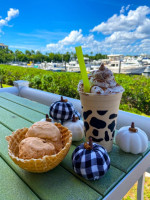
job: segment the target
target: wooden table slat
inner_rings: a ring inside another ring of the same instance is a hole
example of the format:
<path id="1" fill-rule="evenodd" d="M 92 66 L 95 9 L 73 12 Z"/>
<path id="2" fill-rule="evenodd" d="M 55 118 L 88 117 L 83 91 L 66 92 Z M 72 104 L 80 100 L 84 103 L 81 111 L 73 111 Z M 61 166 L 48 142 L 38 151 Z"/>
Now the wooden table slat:
<path id="1" fill-rule="evenodd" d="M 113 145 L 113 149 L 112 150 L 109 154 L 111 161 L 111 165 L 112 165 L 123 171 L 127 173 L 128 172 L 134 167 L 136 163 L 137 163 L 141 160 L 142 156 L 139 154 L 135 155 L 130 153 L 126 153 L 121 150 L 117 145 Z"/>
<path id="2" fill-rule="evenodd" d="M 13 131 L 18 129 L 21 128 L 25 127 L 29 127 L 33 124 L 32 123 L 28 121 L 23 119 L 16 115 L 0 107 L 0 123 L 1 123 L 5 126 L 9 128 L 9 129 Z"/>
<path id="3" fill-rule="evenodd" d="M 45 118 L 45 115 L 40 113 L 36 111 L 34 111 L 21 105 L 19 105 L 13 102 L 9 101 L 5 99 L 0 98 L 0 107 L 6 109 L 11 112 L 27 120 L 28 120 L 33 123 L 42 119 L 43 118 Z"/>
<path id="4" fill-rule="evenodd" d="M 39 112 L 45 115 L 46 113 L 47 115 L 49 111 L 49 107 L 43 104 L 41 104 L 37 102 L 26 99 L 22 97 L 18 96 L 5 92 L 1 93 L 0 94 L 0 98 L 6 99 L 10 101 L 14 102 L 20 105 L 24 105 L 23 106 Z"/>
<path id="5" fill-rule="evenodd" d="M 1 157 L 0 159 L 0 199 L 3 200 L 12 200 L 10 199 L 19 200 L 23 199 L 34 200 L 39 200 L 39 199 L 31 190 L 16 174 L 4 161 Z"/>

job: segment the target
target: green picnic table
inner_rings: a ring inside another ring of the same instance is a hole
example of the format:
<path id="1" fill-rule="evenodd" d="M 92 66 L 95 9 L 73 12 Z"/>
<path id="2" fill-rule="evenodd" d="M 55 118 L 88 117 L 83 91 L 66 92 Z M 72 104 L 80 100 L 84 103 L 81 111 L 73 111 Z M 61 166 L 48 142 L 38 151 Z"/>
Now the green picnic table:
<path id="1" fill-rule="evenodd" d="M 109 154 L 111 161 L 111 167 L 104 177 L 96 181 L 88 181 L 78 175 L 73 171 L 71 157 L 73 150 L 84 140 L 77 142 L 73 142 L 69 152 L 63 161 L 54 169 L 45 173 L 37 174 L 28 172 L 20 168 L 12 161 L 8 155 L 8 144 L 4 137 L 7 136 L 17 129 L 25 127 L 30 127 L 33 123 L 42 119 L 49 111 L 49 107 L 27 99 L 7 93 L 0 93 L 0 200 L 39 200 L 37 199 L 46 200 L 86 200 L 109 199 L 114 200 L 121 199 L 132 186 L 142 175 L 150 165 L 150 145 L 145 153 L 136 155 L 125 153 L 119 149 L 117 145 L 113 144 L 113 150 Z"/>

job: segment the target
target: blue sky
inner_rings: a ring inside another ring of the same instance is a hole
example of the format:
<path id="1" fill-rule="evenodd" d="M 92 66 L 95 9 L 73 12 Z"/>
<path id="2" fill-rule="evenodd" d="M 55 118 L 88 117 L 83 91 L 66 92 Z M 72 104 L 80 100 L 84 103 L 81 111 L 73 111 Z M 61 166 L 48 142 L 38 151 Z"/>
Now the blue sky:
<path id="1" fill-rule="evenodd" d="M 47 52 L 60 52 L 64 53 L 67 51 L 75 51 L 74 47 L 80 45 L 82 46 L 84 53 L 88 53 L 93 52 L 93 54 L 97 53 L 108 54 L 125 54 L 135 55 L 143 53 L 150 54 L 150 0 L 125 0 L 103 0 L 105 1 L 97 0 L 53 0 L 21 0 L 23 1 L 17 0 L 0 0 L 0 42 L 8 45 L 10 49 L 14 50 L 18 49 L 22 51 L 27 50 L 39 50 L 44 53 Z"/>

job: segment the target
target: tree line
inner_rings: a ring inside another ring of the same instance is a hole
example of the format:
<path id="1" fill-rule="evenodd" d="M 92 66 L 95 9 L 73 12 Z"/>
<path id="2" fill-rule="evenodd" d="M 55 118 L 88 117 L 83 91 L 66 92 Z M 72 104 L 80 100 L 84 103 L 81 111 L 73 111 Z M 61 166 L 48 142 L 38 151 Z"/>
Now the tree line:
<path id="1" fill-rule="evenodd" d="M 8 48 L 4 49 L 0 49 L 0 63 L 17 62 L 32 62 L 36 63 L 45 61 L 50 62 L 68 62 L 72 59 L 76 59 L 76 53 L 70 52 L 72 53 L 67 52 L 63 54 L 59 53 L 51 53 L 53 52 L 43 54 L 39 51 L 33 51 L 35 50 L 28 51 L 30 50 L 25 50 L 25 52 L 18 50 L 13 51 Z M 91 51 L 90 55 L 86 54 L 84 56 L 89 58 L 91 60 L 95 60 L 107 58 L 107 55 L 103 55 L 100 53 L 99 53 L 95 55 L 91 55 L 94 53 L 92 52 Z"/>

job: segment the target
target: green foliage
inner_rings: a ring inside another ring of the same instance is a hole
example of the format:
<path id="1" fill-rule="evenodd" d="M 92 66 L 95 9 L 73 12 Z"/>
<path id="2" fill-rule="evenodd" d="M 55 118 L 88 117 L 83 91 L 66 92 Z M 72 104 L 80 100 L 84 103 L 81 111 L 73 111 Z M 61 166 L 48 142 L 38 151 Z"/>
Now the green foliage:
<path id="1" fill-rule="evenodd" d="M 125 91 L 122 98 L 121 104 L 126 104 L 128 109 L 131 110 L 137 111 L 150 115 L 150 79 L 143 76 L 140 76 L 136 75 L 132 76 L 120 74 L 116 74 L 115 77 L 116 81 L 121 85 L 124 87 Z"/>
<path id="2" fill-rule="evenodd" d="M 15 50 L 15 52 L 7 48 L 5 49 L 0 49 L 0 63 L 7 63 L 11 61 L 20 62 L 18 61 L 25 62 L 29 62 L 31 61 L 35 63 L 40 62 L 46 61 L 49 62 L 62 62 L 62 60 L 66 62 L 69 62 L 70 58 L 76 59 L 77 58 L 76 53 L 75 55 L 72 51 L 71 53 L 67 52 L 65 54 L 55 53 L 45 53 L 45 55 L 40 52 L 41 51 L 37 51 L 35 52 L 34 50 L 28 51 L 30 50 L 25 50 L 25 53 L 19 50 Z M 91 51 L 91 56 L 90 57 L 87 53 L 85 56 L 90 58 L 90 60 L 96 60 L 100 59 L 107 58 L 107 55 L 103 55 L 99 53 L 93 56 L 92 55 L 93 54 Z"/>
<path id="3" fill-rule="evenodd" d="M 3 84 L 3 86 L 2 84 L 3 88 L 11 87 L 13 86 Z"/>
<path id="4" fill-rule="evenodd" d="M 86 55 L 86 57 L 89 57 L 91 61 L 92 60 L 96 60 L 103 59 L 107 59 L 107 55 L 103 55 L 99 53 L 95 55 L 93 55 L 92 56 L 93 52 L 89 53 L 91 54 L 91 56 Z"/>
<path id="5" fill-rule="evenodd" d="M 14 66 L 4 65 L 0 65 L 0 73 L 3 77 L 3 83 L 10 85 L 13 85 L 13 81 L 18 80 L 28 80 L 30 83 L 30 87 L 39 89 L 45 91 L 62 95 L 74 98 L 79 99 L 79 95 L 77 90 L 77 86 L 80 79 L 81 81 L 81 74 L 79 73 L 61 72 L 56 72 L 46 71 L 38 69 L 32 68 L 26 68 Z M 150 78 L 147 78 L 143 76 L 139 76 L 137 75 L 131 76 L 123 74 L 115 74 L 115 78 L 117 82 L 118 83 L 124 87 L 125 91 L 123 94 L 120 106 L 120 109 L 123 110 L 139 114 L 145 113 L 146 115 L 150 115 Z"/>
<path id="6" fill-rule="evenodd" d="M 0 63 L 4 63 L 14 60 L 14 55 L 12 51 L 7 48 L 5 49 L 0 49 Z"/>
<path id="7" fill-rule="evenodd" d="M 63 59 L 65 62 L 69 62 L 70 58 L 70 55 L 68 51 L 67 53 L 63 55 Z"/>

